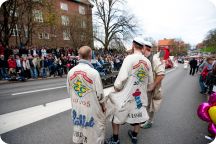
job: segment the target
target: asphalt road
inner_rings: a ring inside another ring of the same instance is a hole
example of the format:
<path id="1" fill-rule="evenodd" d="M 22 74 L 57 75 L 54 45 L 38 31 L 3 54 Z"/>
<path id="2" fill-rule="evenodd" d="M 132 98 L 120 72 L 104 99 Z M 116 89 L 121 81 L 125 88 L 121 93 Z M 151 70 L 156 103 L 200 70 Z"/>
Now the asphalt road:
<path id="1" fill-rule="evenodd" d="M 142 129 L 139 135 L 139 144 L 207 144 L 208 141 L 203 137 L 207 134 L 207 124 L 199 119 L 196 114 L 196 111 L 199 104 L 207 98 L 199 94 L 198 80 L 198 76 L 189 76 L 187 71 L 181 66 L 174 71 L 167 74 L 165 79 L 163 82 L 163 93 L 164 99 L 160 110 L 156 116 L 155 122 L 152 128 L 146 130 Z M 70 111 L 66 111 L 56 115 L 31 124 L 3 134 L 1 136 L 4 141 L 9 144 L 72 144 L 72 125 L 70 115 Z M 53 90 L 27 94 L 15 95 L 10 95 L 14 93 L 38 89 L 61 86 L 65 84 L 65 79 L 57 79 L 53 80 L 50 80 L 21 83 L 0 86 L 0 113 L 2 114 L 29 107 L 61 99 L 67 98 L 66 89 L 64 88 Z M 126 124 L 121 127 L 121 132 L 120 134 L 121 144 L 131 144 L 127 135 L 127 130 L 131 127 Z M 106 136 L 109 137 L 112 133 L 111 124 L 107 122 Z"/>

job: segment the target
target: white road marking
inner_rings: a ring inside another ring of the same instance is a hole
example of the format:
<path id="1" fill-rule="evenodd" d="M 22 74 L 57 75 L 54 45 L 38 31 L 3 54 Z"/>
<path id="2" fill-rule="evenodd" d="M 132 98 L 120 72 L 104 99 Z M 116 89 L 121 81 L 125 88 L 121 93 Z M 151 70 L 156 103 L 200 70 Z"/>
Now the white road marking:
<path id="1" fill-rule="evenodd" d="M 0 116 L 0 135 L 2 134 L 13 130 L 24 126 L 38 121 L 55 115 L 66 111 L 71 109 L 71 100 L 70 98 L 66 98 L 66 99 L 59 100 L 54 102 L 47 103 L 46 105 L 40 105 L 17 111 L 1 115 Z M 58 86 L 60 87 L 56 87 L 43 89 L 29 91 L 11 94 L 14 95 L 18 95 L 22 94 L 31 93 L 37 92 L 50 90 L 54 89 L 58 89 L 66 87 L 67 86 Z M 113 87 L 111 87 L 104 89 L 104 93 L 106 97 L 111 91 L 114 91 Z M 175 70 L 176 69 L 173 69 L 165 73 L 168 73 Z"/>
<path id="2" fill-rule="evenodd" d="M 6 143 L 2 140 L 2 139 L 0 135 L 0 144 L 8 144 Z"/>
<path id="3" fill-rule="evenodd" d="M 34 90 L 30 91 L 21 92 L 17 93 L 13 93 L 12 95 L 19 95 L 23 94 L 32 93 L 43 91 L 46 91 L 56 89 L 64 88 L 67 86 L 58 86 L 60 87 L 55 87 L 43 89 Z"/>
<path id="4" fill-rule="evenodd" d="M 13 130 L 24 126 L 38 121 L 52 116 L 66 111 L 71 109 L 71 100 L 70 98 L 66 98 L 66 99 L 59 100 L 54 102 L 47 103 L 46 105 L 42 105 L 36 106 L 21 110 L 5 114 L 1 115 L 0 116 L 0 135 L 2 134 Z M 105 96 L 109 94 L 112 91 L 114 91 L 113 87 L 109 87 L 109 88 L 104 89 L 104 92 Z"/>

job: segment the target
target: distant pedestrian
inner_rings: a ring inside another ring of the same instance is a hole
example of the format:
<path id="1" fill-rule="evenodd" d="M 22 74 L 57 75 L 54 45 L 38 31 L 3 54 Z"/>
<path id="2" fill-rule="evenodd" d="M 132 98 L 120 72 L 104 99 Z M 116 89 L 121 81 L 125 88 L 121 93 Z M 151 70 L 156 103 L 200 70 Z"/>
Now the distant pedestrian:
<path id="1" fill-rule="evenodd" d="M 194 57 L 189 63 L 190 67 L 190 75 L 194 76 L 192 75 L 194 75 L 197 68 L 197 61 Z"/>
<path id="2" fill-rule="evenodd" d="M 207 88 L 205 84 L 206 78 L 208 74 L 208 71 L 209 73 L 212 69 L 212 67 L 214 60 L 214 59 L 210 57 L 209 57 L 205 60 L 207 61 L 205 61 L 200 65 L 199 70 L 201 73 L 199 78 L 199 82 L 201 90 L 200 92 L 201 94 L 205 94 L 207 92 Z"/>
<path id="3" fill-rule="evenodd" d="M 71 99 L 72 105 L 72 116 L 71 116 L 73 124 L 73 142 L 77 144 L 104 144 L 105 132 L 105 108 L 104 104 L 105 96 L 104 98 L 103 88 L 100 76 L 98 72 L 94 69 L 91 63 L 92 52 L 91 48 L 87 46 L 84 46 L 79 49 L 79 58 L 80 56 L 79 64 L 71 69 L 68 73 L 67 80 L 67 87 L 69 95 Z"/>
<path id="4" fill-rule="evenodd" d="M 208 87 L 208 93 L 210 96 L 213 92 L 213 87 L 215 86 L 216 88 L 216 64 L 214 64 L 213 67 L 212 71 L 208 73 L 207 77 L 206 78 L 206 84 Z"/>

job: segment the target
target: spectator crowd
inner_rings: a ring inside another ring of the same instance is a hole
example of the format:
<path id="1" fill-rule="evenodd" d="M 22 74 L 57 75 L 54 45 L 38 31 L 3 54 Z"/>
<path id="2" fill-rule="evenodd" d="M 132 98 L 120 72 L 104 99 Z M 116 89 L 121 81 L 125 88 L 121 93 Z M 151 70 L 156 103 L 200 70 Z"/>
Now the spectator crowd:
<path id="1" fill-rule="evenodd" d="M 214 86 L 216 89 L 216 62 L 214 57 L 208 57 L 204 59 L 202 58 L 197 59 L 193 58 L 189 63 L 190 67 L 190 75 L 194 75 L 194 74 L 199 72 L 200 74 L 199 78 L 200 92 L 202 94 L 207 94 L 209 97 L 213 92 Z"/>
<path id="2" fill-rule="evenodd" d="M 49 48 L 44 46 L 40 47 L 35 46 L 18 48 L 13 46 L 9 47 L 8 46 L 4 47 L 0 44 L 0 79 L 5 80 L 14 80 L 12 79 L 18 80 L 35 79 L 42 78 L 59 76 L 61 77 L 66 74 L 67 74 L 69 70 L 73 67 L 78 64 L 79 57 L 78 59 L 78 51 L 71 48 Z M 105 75 L 110 73 L 113 71 L 117 71 L 119 70 L 124 59 L 125 55 L 112 51 L 94 50 L 92 56 L 92 63 L 96 70 L 98 70 L 101 75 Z"/>

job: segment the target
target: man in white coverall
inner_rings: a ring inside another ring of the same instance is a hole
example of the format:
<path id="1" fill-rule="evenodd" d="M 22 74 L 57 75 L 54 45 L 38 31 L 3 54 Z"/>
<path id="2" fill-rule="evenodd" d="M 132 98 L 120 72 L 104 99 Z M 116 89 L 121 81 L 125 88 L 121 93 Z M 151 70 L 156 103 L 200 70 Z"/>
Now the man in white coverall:
<path id="1" fill-rule="evenodd" d="M 90 47 L 86 46 L 82 46 L 78 51 L 80 59 L 79 64 L 70 70 L 67 77 L 67 87 L 69 95 L 71 98 L 72 107 L 72 111 L 73 133 L 73 142 L 77 144 L 104 144 L 105 128 L 105 116 L 104 97 L 103 88 L 101 80 L 99 73 L 95 70 L 90 62 L 92 57 L 91 55 L 92 51 Z"/>
<path id="2" fill-rule="evenodd" d="M 133 129 L 128 131 L 129 136 L 133 144 L 137 144 L 137 135 L 140 129 L 140 124 L 148 120 L 148 114 L 146 108 L 148 103 L 147 94 L 147 85 L 153 83 L 153 77 L 151 64 L 149 60 L 142 54 L 143 44 L 143 39 L 138 37 L 133 40 L 132 46 L 134 53 L 129 55 L 125 58 L 116 80 L 114 84 L 114 88 L 116 92 L 110 94 L 109 99 L 113 105 L 116 109 L 113 114 L 110 118 L 112 122 L 113 132 L 113 136 L 105 141 L 106 144 L 120 144 L 120 141 L 118 137 L 120 124 L 128 123 L 132 125 Z M 106 108 L 109 109 L 109 107 Z"/>
<path id="3" fill-rule="evenodd" d="M 144 55 L 149 59 L 152 64 L 153 73 L 154 77 L 154 82 L 150 89 L 149 88 L 148 97 L 148 105 L 147 109 L 149 116 L 149 120 L 147 121 L 143 124 L 141 124 L 141 127 L 145 129 L 153 127 L 152 126 L 155 114 L 159 109 L 162 101 L 161 88 L 161 83 L 164 78 L 165 74 L 165 65 L 163 61 L 164 59 L 165 52 L 162 50 L 161 50 L 156 54 L 151 54 L 152 45 L 150 42 L 146 41 L 144 43 Z"/>

